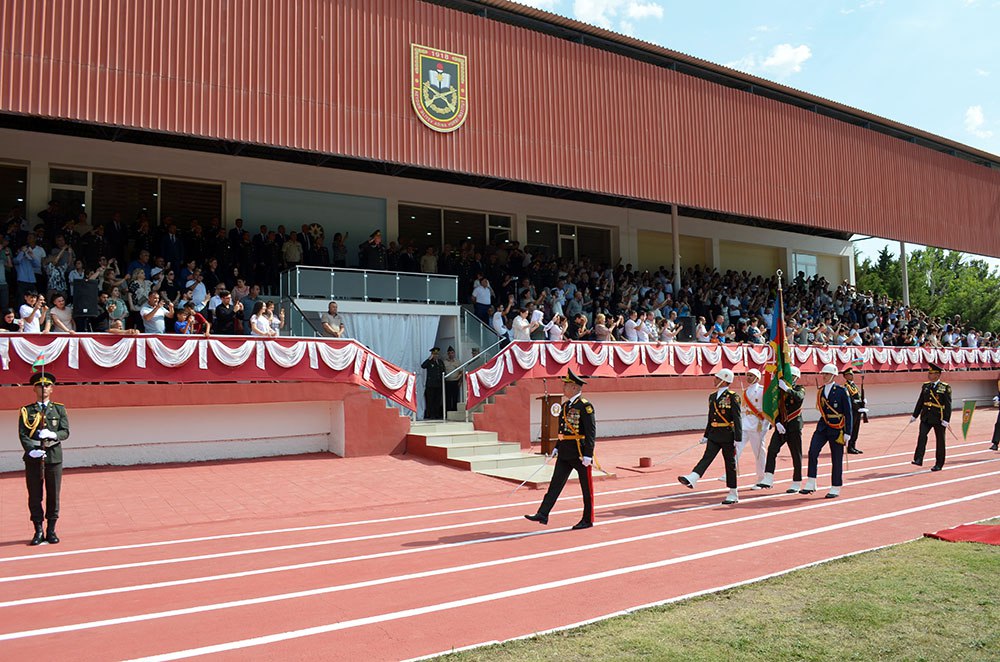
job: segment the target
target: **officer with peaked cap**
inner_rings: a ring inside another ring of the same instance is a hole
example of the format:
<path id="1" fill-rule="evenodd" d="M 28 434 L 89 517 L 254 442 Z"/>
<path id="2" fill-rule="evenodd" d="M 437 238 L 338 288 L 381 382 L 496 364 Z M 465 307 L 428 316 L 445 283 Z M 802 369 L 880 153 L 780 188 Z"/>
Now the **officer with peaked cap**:
<path id="1" fill-rule="evenodd" d="M 825 498 L 835 498 L 839 495 L 842 484 L 842 467 L 845 444 L 851 441 L 850 434 L 853 422 L 851 401 L 845 388 L 835 383 L 838 371 L 834 364 L 823 365 L 820 373 L 823 377 L 824 383 L 817 392 L 816 405 L 820 418 L 812 436 L 808 456 L 808 479 L 800 494 L 811 494 L 816 491 L 819 453 L 826 444 L 830 444 L 832 470 L 831 481 L 832 486 Z"/>
<path id="2" fill-rule="evenodd" d="M 740 396 L 729 388 L 735 377 L 732 370 L 722 369 L 716 375 L 714 392 L 709 396 L 708 421 L 701 443 L 707 445 L 703 456 L 690 474 L 679 476 L 677 481 L 690 488 L 694 488 L 697 482 L 705 473 L 721 450 L 725 462 L 726 482 L 729 492 L 722 505 L 729 505 L 738 503 L 736 455 L 736 444 L 742 441 L 742 409 Z"/>
<path id="3" fill-rule="evenodd" d="M 580 481 L 583 501 L 583 517 L 572 529 L 577 530 L 593 527 L 593 485 L 592 476 L 596 434 L 596 419 L 593 405 L 582 396 L 582 388 L 587 381 L 570 370 L 563 379 L 565 396 L 569 400 L 562 405 L 559 415 L 559 440 L 554 451 L 556 462 L 548 489 L 536 513 L 524 518 L 544 525 L 548 523 L 548 517 L 558 498 L 571 472 L 575 470 Z"/>
<path id="4" fill-rule="evenodd" d="M 923 384 L 910 423 L 915 422 L 919 417 L 920 423 L 917 443 L 912 464 L 922 466 L 929 431 L 933 429 L 936 437 L 936 451 L 935 464 L 931 470 L 939 472 L 944 465 L 946 457 L 945 430 L 949 425 L 952 411 L 952 390 L 950 385 L 940 380 L 942 368 L 935 364 L 928 363 L 928 381 Z"/>
<path id="5" fill-rule="evenodd" d="M 420 365 L 426 372 L 424 391 L 425 402 L 424 415 L 424 420 L 444 419 L 443 402 L 443 378 L 445 374 L 445 363 L 440 357 L 440 348 L 436 346 L 429 350 L 430 356 Z"/>
<path id="6" fill-rule="evenodd" d="M 802 478 L 802 409 L 805 396 L 805 388 L 797 384 L 797 380 L 801 375 L 800 369 L 792 365 L 791 370 L 791 384 L 779 378 L 779 388 L 778 411 L 775 417 L 775 432 L 772 436 L 768 448 L 764 479 L 757 484 L 760 488 L 770 489 L 773 484 L 777 456 L 782 446 L 787 445 L 793 462 L 793 482 L 785 493 L 798 493 Z"/>
<path id="7" fill-rule="evenodd" d="M 69 437 L 69 425 L 65 407 L 61 404 L 50 401 L 56 378 L 50 373 L 45 371 L 32 375 L 30 381 L 35 393 L 35 401 L 21 408 L 18 420 L 19 439 L 24 450 L 25 470 L 30 518 L 34 526 L 34 535 L 29 544 L 36 545 L 45 542 L 56 545 L 59 541 L 55 529 L 58 518 L 62 471 L 62 442 Z M 47 530 L 43 533 L 42 523 L 47 520 Z M 42 504 L 43 492 L 45 497 L 44 510 Z"/>

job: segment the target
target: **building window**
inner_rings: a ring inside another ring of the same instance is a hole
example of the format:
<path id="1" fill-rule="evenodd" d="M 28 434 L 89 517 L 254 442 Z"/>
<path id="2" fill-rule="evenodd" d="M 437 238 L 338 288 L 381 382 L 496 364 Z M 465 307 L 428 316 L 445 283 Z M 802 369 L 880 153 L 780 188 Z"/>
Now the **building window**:
<path id="1" fill-rule="evenodd" d="M 188 228 L 192 220 L 198 219 L 203 227 L 207 227 L 211 218 L 222 216 L 222 188 L 220 184 L 164 179 L 160 179 L 159 199 L 161 224 L 168 217 L 181 228 Z"/>
<path id="2" fill-rule="evenodd" d="M 0 164 L 0 211 L 5 213 L 20 208 L 19 213 L 26 218 L 25 201 L 27 194 L 27 168 L 22 166 Z"/>
<path id="3" fill-rule="evenodd" d="M 402 246 L 411 242 L 421 251 L 428 246 L 441 247 L 446 244 L 457 250 L 463 242 L 472 242 L 474 246 L 481 248 L 497 239 L 509 241 L 511 230 L 511 216 L 492 214 L 482 211 L 442 209 L 412 205 L 400 204 L 398 210 L 399 241 Z"/>
<path id="4" fill-rule="evenodd" d="M 110 220 L 115 213 L 120 213 L 123 221 L 129 222 L 143 212 L 151 217 L 156 218 L 158 207 L 158 183 L 157 178 L 95 172 L 93 176 L 92 199 L 92 224 L 102 224 Z"/>
<path id="5" fill-rule="evenodd" d="M 535 220 L 528 220 L 527 226 L 528 234 L 526 241 L 526 249 L 534 256 L 544 258 L 558 257 L 576 262 L 585 258 L 596 264 L 611 262 L 611 233 L 610 229 Z"/>
<path id="6" fill-rule="evenodd" d="M 490 244 L 494 245 L 498 243 L 508 243 L 512 241 L 512 218 L 508 216 L 490 214 L 488 218 L 488 239 Z"/>
<path id="7" fill-rule="evenodd" d="M 811 278 L 817 274 L 817 257 L 811 254 L 793 253 L 793 266 L 795 273 L 793 278 L 797 276 L 801 271 L 805 278 Z"/>
<path id="8" fill-rule="evenodd" d="M 487 234 L 486 213 L 476 212 L 444 210 L 443 214 L 444 228 L 444 243 L 456 248 L 464 242 L 471 241 L 475 247 L 485 247 Z"/>

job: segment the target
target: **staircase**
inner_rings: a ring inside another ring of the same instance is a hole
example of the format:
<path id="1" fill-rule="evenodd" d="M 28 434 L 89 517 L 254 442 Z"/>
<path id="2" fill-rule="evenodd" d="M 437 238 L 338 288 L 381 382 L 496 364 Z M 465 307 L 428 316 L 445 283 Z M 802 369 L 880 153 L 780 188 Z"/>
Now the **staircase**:
<path id="1" fill-rule="evenodd" d="M 472 422 L 450 421 L 413 422 L 406 438 L 407 451 L 437 461 L 481 474 L 518 483 L 527 480 L 526 486 L 534 488 L 547 484 L 551 479 L 554 462 L 544 466 L 547 458 L 542 455 L 523 451 L 518 443 L 499 441 L 496 432 L 476 431 Z M 595 469 L 593 474 L 595 479 L 613 476 Z M 459 411 L 463 419 L 465 414 Z"/>

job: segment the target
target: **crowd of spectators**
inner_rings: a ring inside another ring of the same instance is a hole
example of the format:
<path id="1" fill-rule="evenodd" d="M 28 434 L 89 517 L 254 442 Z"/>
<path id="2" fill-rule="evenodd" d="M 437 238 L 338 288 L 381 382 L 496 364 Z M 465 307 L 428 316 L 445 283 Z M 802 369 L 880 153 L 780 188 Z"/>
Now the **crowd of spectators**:
<path id="1" fill-rule="evenodd" d="M 348 233 L 336 233 L 329 244 L 307 224 L 299 232 L 262 225 L 251 233 L 239 218 L 228 231 L 216 217 L 204 225 L 193 219 L 183 232 L 169 215 L 156 225 L 144 213 L 128 224 L 119 213 L 94 226 L 84 213 L 71 219 L 54 201 L 30 223 L 18 207 L 9 212 L 0 241 L 0 308 L 5 314 L 0 330 L 70 332 L 79 330 L 139 333 L 278 335 L 285 326 L 285 313 L 260 297 L 277 293 L 279 273 L 296 265 L 346 267 L 348 262 Z M 359 265 L 365 269 L 457 275 L 460 301 L 471 303 L 477 315 L 500 335 L 509 339 L 742 343 L 768 342 L 778 277 L 692 266 L 684 269 L 676 292 L 672 270 L 640 271 L 627 264 L 557 258 L 523 249 L 519 243 L 498 240 L 481 248 L 468 241 L 458 246 L 426 246 L 407 240 L 385 244 L 379 230 L 357 245 Z M 940 319 L 871 292 L 859 292 L 846 281 L 834 287 L 821 276 L 807 277 L 801 272 L 784 285 L 785 319 L 790 341 L 795 344 L 954 347 L 1000 346 L 1000 339 L 960 318 Z M 74 296 L 85 281 L 97 282 L 98 315 L 82 317 L 73 313 Z M 338 322 L 322 329 L 330 337 L 342 333 Z"/>

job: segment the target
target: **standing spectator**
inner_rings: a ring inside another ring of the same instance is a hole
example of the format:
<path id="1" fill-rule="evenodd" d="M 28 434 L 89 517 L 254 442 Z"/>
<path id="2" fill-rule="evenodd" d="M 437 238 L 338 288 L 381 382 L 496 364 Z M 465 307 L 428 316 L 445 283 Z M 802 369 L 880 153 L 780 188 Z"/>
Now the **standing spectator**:
<path id="1" fill-rule="evenodd" d="M 261 288 L 259 284 L 255 284 L 251 286 L 249 295 L 241 299 L 243 306 L 243 323 L 244 332 L 248 334 L 252 334 L 252 330 L 251 321 L 256 304 L 260 302 L 259 298 L 261 293 Z"/>
<path id="2" fill-rule="evenodd" d="M 242 302 L 233 303 L 233 297 L 231 292 L 224 290 L 219 293 L 220 299 L 220 303 L 215 307 L 214 322 L 214 328 L 217 334 L 224 335 L 234 335 L 238 333 L 237 324 L 240 320 L 243 309 Z"/>
<path id="3" fill-rule="evenodd" d="M 485 323 L 489 323 L 488 312 L 494 297 L 494 292 L 490 283 L 486 277 L 481 277 L 474 288 L 472 293 L 475 315 Z"/>
<path id="4" fill-rule="evenodd" d="M 13 269 L 13 257 L 8 245 L 10 241 L 4 236 L 0 236 L 0 309 L 8 309 L 10 293 L 8 285 L 7 272 Z"/>
<path id="5" fill-rule="evenodd" d="M 537 326 L 533 327 L 531 323 L 528 319 L 528 309 L 523 307 L 518 309 L 517 314 L 513 319 L 511 325 L 511 335 L 513 341 L 529 341 L 531 338 L 530 334 Z"/>
<path id="6" fill-rule="evenodd" d="M 285 314 L 284 309 L 280 309 L 276 315 L 275 312 L 275 305 L 274 301 L 267 301 L 265 308 L 265 314 L 270 324 L 275 336 L 279 336 L 281 330 L 284 326 L 285 322 Z"/>
<path id="7" fill-rule="evenodd" d="M 32 289 L 25 291 L 23 298 L 25 303 L 20 306 L 20 315 L 22 326 L 21 330 L 25 333 L 40 333 L 48 310 L 43 296 L 38 295 L 36 291 Z"/>
<path id="8" fill-rule="evenodd" d="M 174 308 L 172 303 L 168 302 L 161 302 L 159 293 L 155 292 L 151 292 L 148 296 L 146 304 L 141 307 L 139 312 L 144 324 L 144 332 L 149 333 L 162 334 L 166 332 L 166 318 L 174 318 Z"/>
<path id="9" fill-rule="evenodd" d="M 346 337 L 345 326 L 342 318 L 338 313 L 338 303 L 335 301 L 331 301 L 328 306 L 328 312 L 321 316 L 321 323 L 324 335 L 330 337 L 339 338 Z"/>
<path id="10" fill-rule="evenodd" d="M 168 265 L 175 266 L 183 264 L 185 260 L 185 248 L 183 242 L 177 232 L 177 228 L 175 224 L 171 222 L 167 226 L 167 232 L 163 237 L 160 247 L 159 255 L 165 258 Z"/>
<path id="11" fill-rule="evenodd" d="M 252 308 L 250 319 L 250 332 L 252 336 L 259 337 L 272 337 L 276 335 L 272 328 L 268 319 L 265 314 L 266 308 L 265 302 L 261 301 L 257 301 Z"/>
<path id="12" fill-rule="evenodd" d="M 287 240 L 283 242 L 281 249 L 283 263 L 286 269 L 293 269 L 303 262 L 303 247 L 298 238 L 298 233 L 292 231 Z"/>
<path id="13" fill-rule="evenodd" d="M 39 278 L 42 267 L 42 261 L 45 257 L 45 251 L 35 244 L 35 233 L 28 233 L 26 243 L 13 258 L 19 292 L 22 296 L 29 291 L 37 292 Z"/>
<path id="14" fill-rule="evenodd" d="M 442 382 L 445 371 L 445 364 L 439 355 L 440 347 L 433 347 L 430 351 L 430 356 L 420 365 L 426 372 L 424 393 L 425 401 L 424 419 L 443 419 L 442 402 Z"/>
<path id="15" fill-rule="evenodd" d="M 548 340 L 554 342 L 562 341 L 567 330 L 568 323 L 564 316 L 560 315 L 556 315 L 543 328 Z"/>
<path id="16" fill-rule="evenodd" d="M 200 313 L 195 310 L 193 303 L 186 303 L 183 309 L 187 315 L 188 323 L 188 333 L 195 335 L 202 335 L 207 339 L 210 335 L 212 326 L 210 322 Z"/>
<path id="17" fill-rule="evenodd" d="M 463 372 L 458 369 L 460 365 L 453 347 L 449 346 L 444 360 L 445 380 L 445 403 L 446 411 L 457 411 L 457 405 L 460 399 L 460 386 L 463 376 Z"/>
<path id="18" fill-rule="evenodd" d="M 438 273 L 438 257 L 435 248 L 431 246 L 428 246 L 420 260 L 420 271 L 423 273 L 434 274 Z"/>
<path id="19" fill-rule="evenodd" d="M 347 251 L 346 242 L 349 233 L 340 234 L 339 232 L 334 235 L 331 248 L 331 263 L 334 268 L 347 268 Z"/>
<path id="20" fill-rule="evenodd" d="M 53 302 L 53 308 L 49 311 L 49 315 L 45 326 L 45 332 L 75 333 L 76 327 L 73 317 L 72 306 L 67 306 L 65 293 L 58 292 L 54 295 Z"/>
<path id="21" fill-rule="evenodd" d="M 385 270 L 387 267 L 387 260 L 386 249 L 382 242 L 382 235 L 380 230 L 376 230 L 371 234 L 369 239 L 361 244 L 360 248 L 362 264 L 363 268 L 371 270 Z"/>

